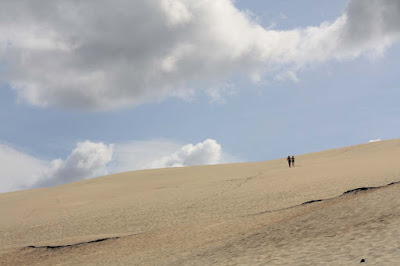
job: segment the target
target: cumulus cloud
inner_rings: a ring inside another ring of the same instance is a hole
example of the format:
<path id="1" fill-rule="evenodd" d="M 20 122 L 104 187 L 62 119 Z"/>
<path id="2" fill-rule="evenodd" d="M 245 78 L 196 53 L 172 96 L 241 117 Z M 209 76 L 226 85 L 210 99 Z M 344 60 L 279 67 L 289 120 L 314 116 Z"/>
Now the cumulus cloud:
<path id="1" fill-rule="evenodd" d="M 387 47 L 399 39 L 400 25 L 400 2 L 396 0 L 350 0 L 343 14 L 333 22 L 324 22 L 319 26 L 282 31 L 262 27 L 245 11 L 238 10 L 230 0 L 138 0 L 130 1 L 122 0 L 108 1 L 104 0 L 88 1 L 42 0 L 33 2 L 28 0 L 3 0 L 0 4 L 0 59 L 6 67 L 2 74 L 2 79 L 11 85 L 20 98 L 33 105 L 86 109 L 107 109 L 124 107 L 162 100 L 168 97 L 190 98 L 196 90 L 209 88 L 228 81 L 230 76 L 238 74 L 257 81 L 267 76 L 276 76 L 278 80 L 286 78 L 297 81 L 296 72 L 304 66 L 329 60 L 348 60 L 364 55 L 381 55 Z M 211 94 L 220 97 L 220 93 L 213 90 Z"/>
<path id="2" fill-rule="evenodd" d="M 77 143 L 77 146 L 65 160 L 59 159 L 51 161 L 47 169 L 43 172 L 40 181 L 34 185 L 38 187 L 49 186 L 53 186 L 65 183 L 77 181 L 83 179 L 104 175 L 108 173 L 107 165 L 112 159 L 114 144 L 106 145 L 102 142 L 96 143 L 89 141 Z"/>
<path id="3" fill-rule="evenodd" d="M 177 151 L 171 154 L 164 156 L 153 161 L 147 164 L 146 168 L 156 168 L 175 167 L 179 167 L 195 165 L 217 164 L 221 162 L 222 152 L 221 145 L 216 142 L 216 140 L 208 139 L 203 142 L 197 143 L 196 145 L 188 144 L 182 147 Z"/>

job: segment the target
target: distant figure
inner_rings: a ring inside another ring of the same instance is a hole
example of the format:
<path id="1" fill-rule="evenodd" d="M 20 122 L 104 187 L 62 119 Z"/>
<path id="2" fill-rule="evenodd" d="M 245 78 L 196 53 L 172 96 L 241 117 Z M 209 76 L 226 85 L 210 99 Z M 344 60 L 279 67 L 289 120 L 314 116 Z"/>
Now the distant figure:
<path id="1" fill-rule="evenodd" d="M 295 165 L 295 160 L 294 156 L 291 157 L 291 162 L 293 168 Z"/>
<path id="2" fill-rule="evenodd" d="M 292 163 L 291 158 L 290 155 L 289 157 L 288 155 L 287 160 L 289 165 L 289 169 L 291 166 L 291 161 Z"/>

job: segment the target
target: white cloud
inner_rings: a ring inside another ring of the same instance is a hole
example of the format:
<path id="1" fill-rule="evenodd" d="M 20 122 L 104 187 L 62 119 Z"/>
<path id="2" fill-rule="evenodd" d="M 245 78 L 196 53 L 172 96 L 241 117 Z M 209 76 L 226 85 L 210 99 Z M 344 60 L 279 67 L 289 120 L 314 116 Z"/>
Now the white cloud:
<path id="1" fill-rule="evenodd" d="M 239 11 L 230 0 L 153 0 L 77 1 L 55 0 L 26 1 L 3 0 L 0 4 L 0 59 L 7 67 L 2 75 L 24 101 L 37 106 L 59 106 L 67 108 L 94 109 L 108 109 L 159 101 L 168 97 L 188 97 L 195 90 L 203 90 L 228 81 L 231 75 L 240 74 L 254 80 L 277 75 L 277 79 L 287 78 L 297 80 L 296 71 L 308 65 L 330 60 L 348 60 L 364 55 L 380 56 L 389 45 L 399 40 L 400 24 L 400 0 L 350 0 L 342 16 L 333 22 L 324 22 L 320 26 L 284 31 L 263 28 L 245 11 Z"/>
<path id="2" fill-rule="evenodd" d="M 370 143 L 377 142 L 381 141 L 381 139 L 372 139 L 368 142 Z"/>
<path id="3" fill-rule="evenodd" d="M 101 142 L 96 143 L 90 141 L 78 142 L 74 150 L 68 155 L 66 159 L 57 159 L 50 161 L 40 160 L 35 157 L 4 144 L 0 144 L 0 160 L 2 163 L 0 170 L 0 193 L 10 191 L 35 187 L 44 187 L 53 186 L 112 173 L 143 169 L 210 164 L 237 162 L 240 160 L 222 151 L 221 146 L 214 140 L 208 139 L 195 145 L 191 144 L 185 145 L 176 141 L 162 140 L 142 141 L 136 141 L 128 143 L 110 144 L 107 145 Z"/>
<path id="4" fill-rule="evenodd" d="M 35 186 L 39 187 L 48 186 L 52 186 L 75 181 L 108 174 L 107 164 L 112 161 L 113 149 L 114 144 L 106 145 L 102 142 L 96 143 L 89 141 L 78 142 L 76 147 L 65 160 L 59 159 L 51 161 L 47 169 L 42 173 L 42 177 Z"/>
<path id="5" fill-rule="evenodd" d="M 208 139 L 203 142 L 197 143 L 196 145 L 190 144 L 185 145 L 175 152 L 168 155 L 154 160 L 148 163 L 145 167 L 149 168 L 181 167 L 183 166 L 200 165 L 217 164 L 221 162 L 222 156 L 222 150 L 221 145 L 216 142 L 216 140 Z"/>

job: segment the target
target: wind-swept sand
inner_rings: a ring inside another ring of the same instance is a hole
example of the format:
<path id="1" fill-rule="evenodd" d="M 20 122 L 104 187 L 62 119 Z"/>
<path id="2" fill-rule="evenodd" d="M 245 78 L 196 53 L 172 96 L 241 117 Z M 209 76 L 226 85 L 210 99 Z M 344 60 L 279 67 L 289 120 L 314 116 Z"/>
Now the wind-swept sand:
<path id="1" fill-rule="evenodd" d="M 285 159 L 263 162 L 138 171 L 111 175 L 56 187 L 0 194 L 0 265 L 49 265 L 98 264 L 177 265 L 245 264 L 280 265 L 358 265 L 363 258 L 366 265 L 395 265 L 400 263 L 400 184 L 387 185 L 400 180 L 400 140 L 391 140 L 296 156 L 296 168 L 288 168 Z M 344 192 L 362 187 L 381 187 L 373 189 Z M 321 199 L 325 200 L 302 205 L 302 203 Z"/>

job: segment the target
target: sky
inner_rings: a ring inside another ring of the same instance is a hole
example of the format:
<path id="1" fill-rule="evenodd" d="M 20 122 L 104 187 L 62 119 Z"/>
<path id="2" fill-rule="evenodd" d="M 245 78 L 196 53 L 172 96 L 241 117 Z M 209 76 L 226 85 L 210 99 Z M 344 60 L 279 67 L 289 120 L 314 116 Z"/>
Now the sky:
<path id="1" fill-rule="evenodd" d="M 4 0 L 0 5 L 0 192 L 57 185 L 112 173 L 142 169 L 267 160 L 383 139 L 398 138 L 400 109 L 398 102 L 400 94 L 398 72 L 400 68 L 400 3 L 396 0 L 337 0 L 274 1 L 270 0 L 200 0 L 70 1 L 60 0 L 20 1 Z"/>

